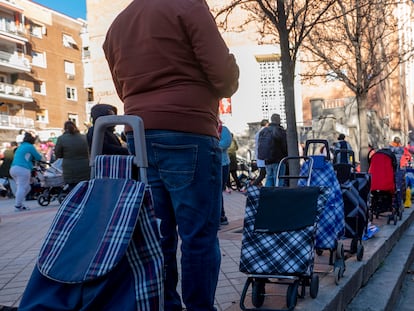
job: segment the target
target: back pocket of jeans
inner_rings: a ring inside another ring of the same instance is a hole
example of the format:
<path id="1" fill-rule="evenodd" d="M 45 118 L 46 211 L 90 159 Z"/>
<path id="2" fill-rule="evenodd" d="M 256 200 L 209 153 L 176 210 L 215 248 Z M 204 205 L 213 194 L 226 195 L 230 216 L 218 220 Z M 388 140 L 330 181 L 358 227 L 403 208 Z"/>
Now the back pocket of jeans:
<path id="1" fill-rule="evenodd" d="M 197 160 L 198 146 L 196 145 L 166 145 L 154 143 L 153 142 L 152 147 L 154 154 L 155 162 L 163 182 L 171 189 L 176 189 L 184 187 L 192 183 L 194 178 Z"/>

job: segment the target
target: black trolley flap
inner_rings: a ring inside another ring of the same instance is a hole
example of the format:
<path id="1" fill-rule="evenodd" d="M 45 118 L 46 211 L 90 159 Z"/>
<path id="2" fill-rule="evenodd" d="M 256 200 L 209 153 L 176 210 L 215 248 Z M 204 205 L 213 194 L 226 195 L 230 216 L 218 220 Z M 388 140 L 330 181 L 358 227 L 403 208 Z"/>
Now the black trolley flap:
<path id="1" fill-rule="evenodd" d="M 320 191 L 320 187 L 297 187 L 293 188 L 281 187 L 264 187 L 260 189 L 259 204 L 259 208 L 256 215 L 255 222 L 255 232 L 275 233 L 298 230 L 310 226 L 314 225 L 318 212 L 318 206 L 317 202 Z"/>

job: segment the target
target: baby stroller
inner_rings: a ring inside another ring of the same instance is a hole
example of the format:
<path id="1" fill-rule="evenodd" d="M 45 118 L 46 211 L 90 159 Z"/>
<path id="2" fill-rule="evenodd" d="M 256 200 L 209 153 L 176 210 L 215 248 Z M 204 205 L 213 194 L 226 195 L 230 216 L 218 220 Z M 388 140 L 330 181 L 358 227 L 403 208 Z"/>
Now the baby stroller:
<path id="1" fill-rule="evenodd" d="M 41 161 L 36 161 L 33 167 L 31 172 L 30 183 L 31 188 L 29 193 L 26 196 L 26 200 L 37 200 L 37 199 L 41 193 L 42 194 L 44 190 L 43 186 L 42 188 L 43 173 L 45 170 L 44 164 L 41 163 Z"/>
<path id="2" fill-rule="evenodd" d="M 309 181 L 302 187 L 289 188 L 285 187 L 262 187 L 252 186 L 248 188 L 241 250 L 240 271 L 248 275 L 240 300 L 240 309 L 245 310 L 257 310 L 246 308 L 245 303 L 248 288 L 252 284 L 252 305 L 257 308 L 263 305 L 266 294 L 265 288 L 266 284 L 281 284 L 288 285 L 286 296 L 286 305 L 288 310 L 293 310 L 297 302 L 299 286 L 301 286 L 301 297 L 305 296 L 305 287 L 310 286 L 310 297 L 316 298 L 319 287 L 319 276 L 313 273 L 314 257 L 314 240 L 318 218 L 325 204 L 327 196 L 325 191 L 319 187 L 309 187 L 310 175 L 301 177 L 291 177 L 283 176 L 283 178 L 303 178 Z M 312 159 L 305 157 L 289 157 L 281 160 L 284 164 L 290 159 L 303 158 L 310 162 L 310 169 L 312 165 Z M 277 180 L 279 176 L 279 170 L 276 175 Z"/>
<path id="3" fill-rule="evenodd" d="M 244 158 L 239 156 L 237 156 L 237 174 L 239 181 L 239 182 L 242 186 L 242 189 L 246 189 L 255 178 L 257 178 L 258 166 L 257 168 L 256 160 L 251 160 L 251 152 L 249 149 L 248 154 L 248 158 Z M 237 183 L 231 177 L 231 184 L 230 182 L 231 187 L 233 190 L 237 190 Z"/>
<path id="4" fill-rule="evenodd" d="M 40 166 L 41 168 L 39 177 L 41 186 L 43 190 L 37 197 L 37 201 L 40 206 L 47 206 L 53 201 L 57 199 L 60 204 L 65 197 L 67 193 L 68 186 L 64 183 L 62 171 L 60 161 L 55 161 L 54 163 L 50 164 L 46 162 L 40 162 Z"/>
<path id="5" fill-rule="evenodd" d="M 397 160 L 393 152 L 390 149 L 384 148 L 379 150 L 372 156 L 369 171 L 371 175 L 371 183 L 369 203 L 370 219 L 372 222 L 374 215 L 377 219 L 381 216 L 387 217 L 387 224 L 393 221 L 395 226 L 398 219 L 402 220 L 402 199 L 401 192 L 402 182 L 400 177 L 403 176 L 403 171 L 399 172 Z"/>

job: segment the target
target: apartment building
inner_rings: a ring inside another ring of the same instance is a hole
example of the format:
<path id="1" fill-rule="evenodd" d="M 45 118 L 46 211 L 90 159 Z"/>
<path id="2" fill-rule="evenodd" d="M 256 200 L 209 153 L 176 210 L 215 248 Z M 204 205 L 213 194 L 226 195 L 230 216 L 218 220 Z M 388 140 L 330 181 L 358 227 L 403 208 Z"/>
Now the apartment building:
<path id="1" fill-rule="evenodd" d="M 88 98 L 84 83 L 83 55 L 81 33 L 87 22 L 74 19 L 27 0 L 0 0 L 0 143 L 8 142 L 14 139 L 20 129 L 37 131 L 43 137 L 53 131 L 59 133 L 65 120 L 73 120 L 82 130 L 87 119 L 85 109 Z"/>

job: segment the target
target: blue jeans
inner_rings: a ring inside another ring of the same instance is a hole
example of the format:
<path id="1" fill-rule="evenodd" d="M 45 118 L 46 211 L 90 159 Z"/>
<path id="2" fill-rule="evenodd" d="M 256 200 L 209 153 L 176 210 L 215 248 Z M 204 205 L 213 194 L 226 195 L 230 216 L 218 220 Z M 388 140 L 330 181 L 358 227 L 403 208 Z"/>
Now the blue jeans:
<path id="1" fill-rule="evenodd" d="M 161 243 L 165 262 L 165 311 L 182 310 L 181 300 L 177 291 L 178 273 L 176 255 L 178 240 L 177 229 L 181 240 L 181 267 L 182 299 L 188 311 L 199 310 L 215 310 L 214 305 L 215 292 L 218 280 L 221 257 L 217 234 L 219 226 L 222 193 L 221 188 L 222 180 L 221 153 L 218 143 L 218 139 L 209 136 L 163 130 L 147 130 L 145 134 L 148 160 L 148 181 L 151 186 L 156 216 L 161 220 L 160 229 L 162 237 Z M 127 133 L 128 148 L 135 151 L 132 132 Z"/>
<path id="2" fill-rule="evenodd" d="M 271 164 L 267 164 L 265 165 L 266 169 L 266 179 L 265 186 L 267 187 L 271 187 L 276 185 L 276 176 L 279 163 L 273 163 Z M 285 168 L 283 164 L 280 169 L 279 176 L 281 176 L 285 174 Z M 280 179 L 279 180 L 278 186 L 283 186 L 284 184 L 284 180 Z"/>

